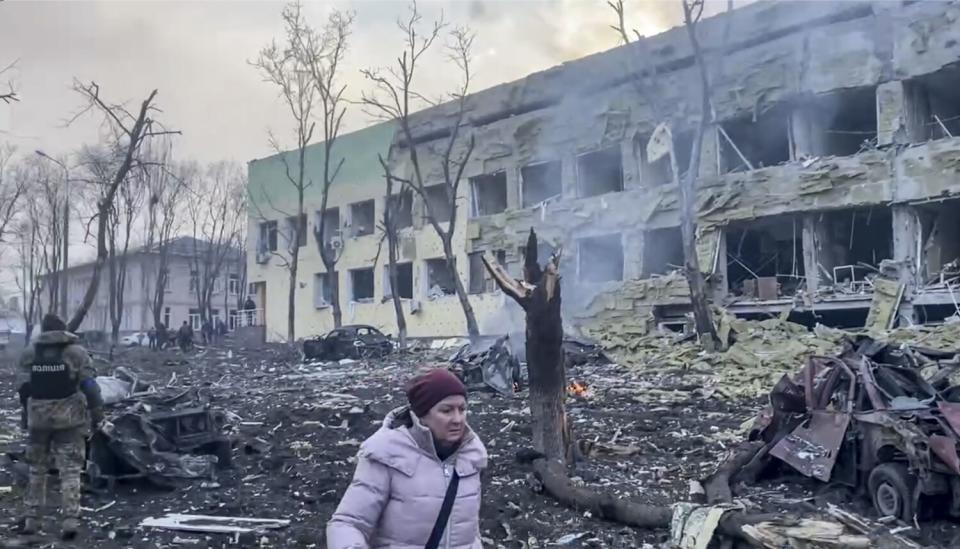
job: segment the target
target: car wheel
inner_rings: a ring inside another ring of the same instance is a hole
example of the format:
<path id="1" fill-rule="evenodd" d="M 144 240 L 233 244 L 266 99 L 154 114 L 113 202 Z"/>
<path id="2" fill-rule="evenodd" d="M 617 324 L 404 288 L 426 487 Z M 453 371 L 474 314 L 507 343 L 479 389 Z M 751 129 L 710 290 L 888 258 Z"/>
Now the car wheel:
<path id="1" fill-rule="evenodd" d="M 868 488 L 875 508 L 881 516 L 893 516 L 908 522 L 912 521 L 915 511 L 917 480 L 904 463 L 882 463 L 873 469 L 868 480 Z"/>

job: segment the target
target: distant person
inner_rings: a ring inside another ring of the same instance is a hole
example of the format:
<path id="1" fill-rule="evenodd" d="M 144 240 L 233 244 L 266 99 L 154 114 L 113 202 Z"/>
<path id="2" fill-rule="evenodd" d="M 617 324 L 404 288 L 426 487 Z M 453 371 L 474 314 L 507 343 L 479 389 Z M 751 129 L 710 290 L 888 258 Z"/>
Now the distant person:
<path id="1" fill-rule="evenodd" d="M 222 343 L 227 333 L 227 327 L 222 319 L 218 318 L 216 324 L 216 333 L 221 343 Z"/>
<path id="2" fill-rule="evenodd" d="M 193 344 L 193 330 L 191 325 L 185 320 L 178 331 L 178 343 L 181 351 L 185 352 L 191 348 Z"/>
<path id="3" fill-rule="evenodd" d="M 255 317 L 256 305 L 252 298 L 248 296 L 244 304 L 244 309 L 246 312 L 246 326 L 253 326 L 255 323 Z"/>
<path id="4" fill-rule="evenodd" d="M 70 540 L 76 537 L 80 526 L 81 496 L 81 473 L 85 460 L 85 440 L 103 421 L 103 403 L 90 355 L 78 342 L 78 337 L 66 331 L 66 324 L 56 315 L 48 314 L 41 321 L 41 333 L 34 343 L 24 351 L 19 362 L 21 377 L 30 379 L 21 386 L 21 402 L 25 401 L 27 409 L 28 446 L 26 460 L 29 466 L 29 480 L 24 501 L 25 512 L 20 533 L 27 535 L 36 534 L 39 530 L 46 493 L 46 486 L 51 457 L 60 475 L 62 510 L 61 538 Z"/>
<path id="5" fill-rule="evenodd" d="M 151 327 L 148 331 L 147 335 L 148 339 L 149 349 L 154 350 L 156 349 L 156 345 L 157 333 L 155 328 Z"/>
<path id="6" fill-rule="evenodd" d="M 466 387 L 456 376 L 444 369 L 436 369 L 411 381 L 407 388 L 409 406 L 396 409 L 387 415 L 381 428 L 361 445 L 355 475 L 326 528 L 328 549 L 383 547 L 424 547 L 434 549 L 444 540 L 443 547 L 466 549 L 482 548 L 479 525 L 481 494 L 480 472 L 487 466 L 487 453 L 482 443 L 466 422 Z"/>

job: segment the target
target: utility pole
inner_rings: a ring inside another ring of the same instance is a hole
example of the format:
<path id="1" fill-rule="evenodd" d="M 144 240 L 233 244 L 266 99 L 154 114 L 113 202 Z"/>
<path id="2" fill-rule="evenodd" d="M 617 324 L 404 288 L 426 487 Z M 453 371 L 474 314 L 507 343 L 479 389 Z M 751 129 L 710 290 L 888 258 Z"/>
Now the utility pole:
<path id="1" fill-rule="evenodd" d="M 63 258 L 61 270 L 59 274 L 60 294 L 60 315 L 62 319 L 67 320 L 68 274 L 67 276 L 68 260 L 69 238 L 70 208 L 69 207 L 69 190 L 70 180 L 68 167 L 63 163 L 40 150 L 35 150 L 36 154 L 55 163 L 64 170 L 63 241 L 62 258 Z"/>

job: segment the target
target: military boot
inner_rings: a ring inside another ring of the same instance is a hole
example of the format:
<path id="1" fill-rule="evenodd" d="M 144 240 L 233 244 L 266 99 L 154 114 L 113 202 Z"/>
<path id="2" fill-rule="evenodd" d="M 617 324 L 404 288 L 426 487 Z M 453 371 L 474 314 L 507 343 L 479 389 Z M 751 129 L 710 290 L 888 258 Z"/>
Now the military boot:
<path id="1" fill-rule="evenodd" d="M 25 517 L 22 522 L 20 530 L 20 534 L 29 536 L 37 534 L 39 532 L 40 528 L 39 520 L 33 517 Z"/>
<path id="2" fill-rule="evenodd" d="M 63 520 L 61 527 L 61 539 L 68 541 L 75 539 L 79 532 L 80 526 L 80 522 L 78 518 L 71 517 Z"/>

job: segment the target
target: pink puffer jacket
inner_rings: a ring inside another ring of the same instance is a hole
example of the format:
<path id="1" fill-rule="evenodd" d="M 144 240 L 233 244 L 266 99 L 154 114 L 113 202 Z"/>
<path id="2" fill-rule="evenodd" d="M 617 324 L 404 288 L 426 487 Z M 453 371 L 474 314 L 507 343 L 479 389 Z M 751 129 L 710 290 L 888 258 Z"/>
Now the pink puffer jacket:
<path id="1" fill-rule="evenodd" d="M 400 408 L 388 413 L 381 428 L 361 445 L 355 475 L 327 527 L 327 549 L 423 549 L 437 519 L 454 466 L 460 477 L 458 493 L 440 545 L 440 549 L 481 549 L 479 515 L 481 500 L 480 472 L 487 466 L 487 452 L 480 440 L 468 427 L 462 446 L 443 463 L 438 459 L 430 431 L 406 408 Z"/>

